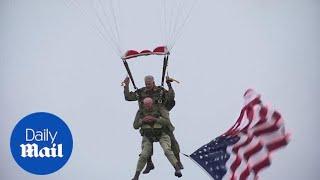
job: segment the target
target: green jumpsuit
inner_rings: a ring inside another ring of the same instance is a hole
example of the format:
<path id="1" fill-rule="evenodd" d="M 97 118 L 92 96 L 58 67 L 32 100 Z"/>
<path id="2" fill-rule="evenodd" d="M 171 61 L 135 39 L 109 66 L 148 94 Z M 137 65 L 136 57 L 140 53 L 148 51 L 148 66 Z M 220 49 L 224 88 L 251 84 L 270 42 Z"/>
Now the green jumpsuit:
<path id="1" fill-rule="evenodd" d="M 138 101 L 139 107 L 139 109 L 136 114 L 134 121 L 134 128 L 137 129 L 140 127 L 135 126 L 136 122 L 141 118 L 140 108 L 141 110 L 143 107 L 143 99 L 147 97 L 149 97 L 153 99 L 155 106 L 161 109 L 161 111 L 162 115 L 166 117 L 169 121 L 172 127 L 173 128 L 169 128 L 170 132 L 166 133 L 170 136 L 171 141 L 172 149 L 177 159 L 180 161 L 180 147 L 173 133 L 175 127 L 171 124 L 169 116 L 169 112 L 168 108 L 171 109 L 167 106 L 170 106 L 170 102 L 173 102 L 175 97 L 175 93 L 173 89 L 171 87 L 167 90 L 160 86 L 155 86 L 152 90 L 148 90 L 145 88 L 141 88 L 137 90 L 134 92 L 130 92 L 129 90 L 129 86 L 125 86 L 124 89 L 124 95 L 126 100 L 129 101 Z"/>
<path id="2" fill-rule="evenodd" d="M 169 135 L 168 134 L 172 129 L 169 128 L 174 128 L 171 123 L 167 117 L 161 116 L 161 112 L 162 110 L 157 107 L 153 107 L 153 108 L 149 110 L 143 109 L 140 110 L 141 116 L 138 121 L 135 122 L 134 126 L 140 128 L 141 135 L 143 136 L 142 143 L 142 151 L 139 157 L 136 170 L 137 172 L 141 172 L 146 164 L 148 159 L 152 154 L 153 150 L 153 142 L 159 142 L 167 158 L 174 167 L 177 165 L 178 161 L 173 152 L 171 148 L 171 140 Z M 148 115 L 155 117 L 156 119 L 154 123 L 145 123 L 142 121 L 143 117 L 147 116 Z"/>

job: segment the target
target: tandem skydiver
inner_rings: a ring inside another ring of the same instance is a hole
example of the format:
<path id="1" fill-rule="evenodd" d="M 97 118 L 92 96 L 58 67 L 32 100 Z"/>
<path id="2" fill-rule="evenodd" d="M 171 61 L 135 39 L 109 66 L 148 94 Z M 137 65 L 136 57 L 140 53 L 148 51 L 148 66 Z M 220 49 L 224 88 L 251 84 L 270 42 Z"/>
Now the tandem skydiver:
<path id="1" fill-rule="evenodd" d="M 154 105 L 162 109 L 162 112 L 167 114 L 169 121 L 170 121 L 169 115 L 169 111 L 174 107 L 175 103 L 175 93 L 172 87 L 171 83 L 173 80 L 172 78 L 166 77 L 166 82 L 168 86 L 168 90 L 160 86 L 156 86 L 154 80 L 154 76 L 149 75 L 144 78 L 145 82 L 145 87 L 135 90 L 137 91 L 131 92 L 129 90 L 129 86 L 130 80 L 127 76 L 123 82 L 124 84 L 124 92 L 125 100 L 130 101 L 138 101 L 139 109 L 136 114 L 134 122 L 139 121 L 141 114 L 141 110 L 143 107 L 143 99 L 147 97 L 153 98 Z M 167 134 L 170 136 L 172 149 L 175 156 L 178 161 L 178 166 L 183 170 L 183 166 L 180 159 L 180 148 L 178 143 L 174 135 L 172 130 Z M 154 169 L 154 165 L 150 156 L 147 161 L 147 165 L 143 173 L 146 174 L 150 172 L 150 170 Z M 138 129 L 139 127 L 134 126 L 135 129 Z"/>

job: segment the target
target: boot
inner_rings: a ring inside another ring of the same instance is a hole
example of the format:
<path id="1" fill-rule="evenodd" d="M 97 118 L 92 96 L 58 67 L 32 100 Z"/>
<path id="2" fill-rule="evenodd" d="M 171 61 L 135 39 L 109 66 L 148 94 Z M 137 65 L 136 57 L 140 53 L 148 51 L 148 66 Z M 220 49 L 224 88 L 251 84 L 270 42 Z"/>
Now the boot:
<path id="1" fill-rule="evenodd" d="M 181 169 L 178 164 L 179 163 L 177 163 L 174 168 L 175 168 L 175 176 L 179 178 L 182 177 Z"/>
<path id="2" fill-rule="evenodd" d="M 138 171 L 136 171 L 135 175 L 132 180 L 139 180 L 139 178 L 140 172 Z"/>
<path id="3" fill-rule="evenodd" d="M 148 159 L 148 160 L 145 170 L 144 169 L 143 174 L 147 174 L 152 170 L 155 168 L 153 163 L 151 159 L 152 158 Z"/>

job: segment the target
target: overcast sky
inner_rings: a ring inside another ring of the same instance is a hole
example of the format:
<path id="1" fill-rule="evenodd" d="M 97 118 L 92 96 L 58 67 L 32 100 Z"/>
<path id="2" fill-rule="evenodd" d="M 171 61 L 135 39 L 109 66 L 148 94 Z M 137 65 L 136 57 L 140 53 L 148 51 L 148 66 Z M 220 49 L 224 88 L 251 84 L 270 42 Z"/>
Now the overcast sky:
<path id="1" fill-rule="evenodd" d="M 126 102 L 123 97 L 123 90 L 120 84 L 126 73 L 118 54 L 100 37 L 96 29 L 92 29 L 89 22 L 93 17 L 87 19 L 73 6 L 69 7 L 63 0 L 50 1 L 46 0 L 0 0 L 0 163 L 0 180 L 28 180 L 113 179 L 120 180 L 129 179 L 133 176 L 140 151 L 141 139 L 140 134 L 131 127 L 137 107 L 137 102 Z M 320 0 L 244 0 L 240 1 L 222 0 L 200 0 L 195 6 L 188 22 L 185 27 L 171 54 L 169 67 L 170 75 L 182 82 L 174 85 L 177 104 L 171 112 L 171 119 L 176 127 L 175 133 L 183 152 L 189 154 L 225 131 L 234 123 L 242 107 L 242 95 L 247 88 L 254 88 L 261 93 L 264 101 L 270 103 L 282 113 L 288 131 L 292 133 L 292 140 L 288 146 L 273 154 L 273 164 L 259 175 L 264 180 L 281 180 L 320 179 L 320 147 L 317 143 L 319 121 L 320 79 Z M 45 176 L 35 176 L 24 171 L 15 162 L 10 153 L 9 142 L 11 133 L 16 123 L 23 117 L 31 113 L 41 111 L 51 112 L 61 117 L 69 126 L 73 134 L 74 142 L 73 153 L 68 163 L 58 172 Z M 122 0 L 120 4 L 119 27 L 122 49 L 152 49 L 161 43 L 161 21 L 157 20 L 157 9 L 159 4 L 145 0 Z M 130 63 L 138 86 L 142 87 L 144 74 L 153 74 L 159 82 L 162 62 L 160 57 L 144 57 Z M 156 145 L 154 154 L 155 170 L 140 179 L 169 180 L 175 179 L 173 169 L 165 157 L 159 145 Z M 182 180 L 205 180 L 210 178 L 199 167 L 188 159 L 182 158 L 185 167 Z"/>

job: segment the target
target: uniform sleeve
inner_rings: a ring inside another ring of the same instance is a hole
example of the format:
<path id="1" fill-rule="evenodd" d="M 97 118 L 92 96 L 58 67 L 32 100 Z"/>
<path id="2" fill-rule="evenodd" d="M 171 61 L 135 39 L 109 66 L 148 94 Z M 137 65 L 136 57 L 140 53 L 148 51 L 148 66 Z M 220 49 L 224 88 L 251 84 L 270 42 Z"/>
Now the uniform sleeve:
<path id="1" fill-rule="evenodd" d="M 170 119 L 169 116 L 169 111 L 162 107 L 160 108 L 159 109 L 160 117 L 162 117 L 169 120 Z"/>
<path id="2" fill-rule="evenodd" d="M 135 121 L 133 125 L 134 129 L 139 129 L 142 125 L 143 124 L 142 119 L 139 118 L 137 121 Z"/>
<path id="3" fill-rule="evenodd" d="M 157 119 L 155 120 L 163 126 L 168 126 L 169 122 L 168 124 L 169 120 L 168 119 L 161 116 L 159 118 L 155 118 Z"/>
<path id="4" fill-rule="evenodd" d="M 130 92 L 129 90 L 129 86 L 124 86 L 124 96 L 126 101 L 137 101 L 138 100 L 138 96 L 137 96 L 136 92 Z"/>
<path id="5" fill-rule="evenodd" d="M 164 126 L 166 126 L 170 131 L 174 131 L 175 127 L 172 124 L 169 117 L 169 111 L 163 108 L 161 108 L 160 111 L 160 117 L 158 118 L 158 122 Z"/>
<path id="6" fill-rule="evenodd" d="M 168 102 L 170 102 L 174 100 L 175 96 L 175 92 L 171 86 L 170 85 L 168 90 L 165 90 L 165 97 Z"/>
<path id="7" fill-rule="evenodd" d="M 140 112 L 139 110 L 136 114 L 135 119 L 133 125 L 134 129 L 139 129 L 142 125 L 143 123 L 141 117 Z"/>

